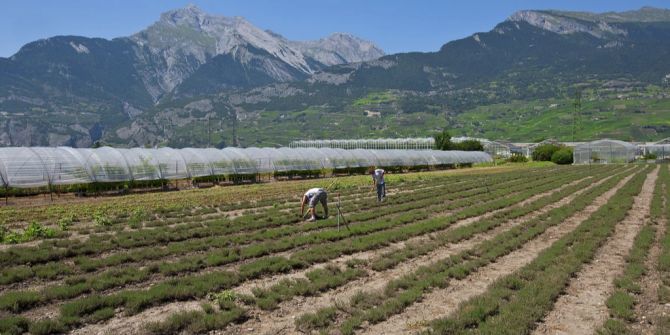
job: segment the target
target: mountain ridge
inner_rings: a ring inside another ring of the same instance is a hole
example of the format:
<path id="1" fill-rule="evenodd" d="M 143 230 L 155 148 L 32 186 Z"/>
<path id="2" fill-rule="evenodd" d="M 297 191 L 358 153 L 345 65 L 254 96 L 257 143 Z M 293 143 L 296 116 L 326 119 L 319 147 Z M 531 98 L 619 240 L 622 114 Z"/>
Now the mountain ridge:
<path id="1" fill-rule="evenodd" d="M 336 134 L 352 136 L 378 136 L 429 135 L 438 127 L 477 129 L 482 127 L 462 124 L 462 114 L 476 107 L 510 102 L 563 97 L 578 89 L 596 92 L 630 92 L 668 86 L 670 47 L 670 20 L 665 19 L 667 10 L 646 8 L 621 14 L 561 12 L 541 10 L 518 11 L 490 30 L 445 43 L 438 51 L 398 53 L 367 60 L 365 44 L 347 34 L 335 33 L 316 41 L 290 41 L 275 32 L 252 27 L 242 18 L 211 17 L 194 7 L 164 13 L 162 20 L 129 38 L 90 41 L 79 37 L 58 37 L 50 48 L 40 50 L 40 42 L 26 49 L 18 60 L 0 59 L 0 144 L 33 143 L 86 146 L 98 140 L 121 145 L 222 146 L 231 143 L 246 145 L 285 144 L 297 137 L 329 138 Z M 652 123 L 635 126 L 641 129 L 658 129 L 659 133 L 670 135 L 670 130 Z M 11 64 L 19 61 L 34 65 L 27 71 L 18 71 Z M 239 139 L 230 140 L 231 124 L 238 125 Z M 111 60 L 122 63 L 105 71 Z M 330 42 L 348 46 L 336 51 Z M 311 46 L 315 54 L 299 49 Z M 49 50 L 57 52 L 49 57 Z"/>

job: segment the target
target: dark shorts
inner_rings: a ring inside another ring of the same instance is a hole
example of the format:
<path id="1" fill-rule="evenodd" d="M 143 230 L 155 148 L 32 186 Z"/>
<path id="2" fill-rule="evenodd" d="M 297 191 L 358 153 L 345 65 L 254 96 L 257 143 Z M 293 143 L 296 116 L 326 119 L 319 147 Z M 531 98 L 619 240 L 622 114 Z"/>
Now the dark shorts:
<path id="1" fill-rule="evenodd" d="M 327 204 L 327 194 L 325 191 L 321 191 L 319 192 L 318 192 L 310 199 L 309 204 L 309 208 L 314 208 L 319 202 L 324 206 L 328 205 Z"/>

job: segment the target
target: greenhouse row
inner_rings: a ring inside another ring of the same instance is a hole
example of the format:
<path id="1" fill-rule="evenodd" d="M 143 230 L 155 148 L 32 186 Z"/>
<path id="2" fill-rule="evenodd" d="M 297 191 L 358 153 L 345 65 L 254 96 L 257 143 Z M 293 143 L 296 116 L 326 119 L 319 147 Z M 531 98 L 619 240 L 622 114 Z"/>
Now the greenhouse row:
<path id="1" fill-rule="evenodd" d="M 330 148 L 353 149 L 402 149 L 406 150 L 409 149 L 424 150 L 433 149 L 435 145 L 434 139 L 430 137 L 426 138 L 391 138 L 369 139 L 350 139 L 328 140 L 304 140 L 294 141 L 289 144 L 289 147 L 294 148 Z"/>
<path id="2" fill-rule="evenodd" d="M 351 150 L 327 148 L 241 148 L 207 149 L 186 148 L 182 149 L 164 148 L 152 149 L 140 148 L 122 149 L 107 147 L 93 149 L 62 147 L 0 147 L 0 179 L 3 187 L 22 188 L 42 187 L 52 185 L 72 185 L 99 182 L 116 182 L 184 179 L 211 176 L 284 172 L 289 171 L 311 171 L 315 170 L 357 168 L 373 166 L 426 166 L 467 164 L 491 161 L 491 156 L 482 152 L 442 151 L 428 150 L 371 150 L 359 149 Z"/>

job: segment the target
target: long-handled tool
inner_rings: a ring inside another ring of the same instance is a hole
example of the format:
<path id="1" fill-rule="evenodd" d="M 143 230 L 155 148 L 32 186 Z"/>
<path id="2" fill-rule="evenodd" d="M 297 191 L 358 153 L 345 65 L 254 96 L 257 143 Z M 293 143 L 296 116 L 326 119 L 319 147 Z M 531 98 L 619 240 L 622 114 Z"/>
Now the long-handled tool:
<path id="1" fill-rule="evenodd" d="M 326 188 L 324 188 L 325 191 L 329 191 L 332 186 L 337 182 L 337 180 L 334 176 L 333 178 L 332 176 L 333 180 Z"/>
<path id="2" fill-rule="evenodd" d="M 349 230 L 348 222 L 347 221 L 342 212 L 341 208 L 340 197 L 340 193 L 336 193 L 337 199 L 336 205 L 337 217 L 337 222 L 338 232 L 340 229 L 340 222 L 342 219 L 342 221 L 347 229 Z"/>

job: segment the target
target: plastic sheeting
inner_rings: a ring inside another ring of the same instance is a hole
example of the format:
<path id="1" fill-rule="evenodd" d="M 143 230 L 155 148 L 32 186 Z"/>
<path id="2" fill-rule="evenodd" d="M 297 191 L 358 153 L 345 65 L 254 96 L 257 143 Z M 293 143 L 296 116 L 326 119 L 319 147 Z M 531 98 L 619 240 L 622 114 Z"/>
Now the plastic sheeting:
<path id="1" fill-rule="evenodd" d="M 627 163 L 635 160 L 636 146 L 630 143 L 624 141 L 604 139 L 578 145 L 574 149 L 573 156 L 574 164 L 601 163 Z"/>
<path id="2" fill-rule="evenodd" d="M 419 150 L 374 150 L 358 149 L 350 150 L 335 148 L 252 148 L 198 149 L 194 148 L 176 149 L 169 148 L 149 149 L 142 148 L 122 149 L 107 147 L 92 149 L 81 149 L 66 147 L 9 147 L 0 149 L 0 186 L 23 188 L 105 182 L 144 181 L 166 179 L 184 179 L 196 177 L 239 174 L 246 174 L 367 167 L 372 166 L 422 166 L 487 162 L 491 161 L 491 157 L 483 152 Z"/>
<path id="3" fill-rule="evenodd" d="M 644 155 L 651 154 L 655 155 L 657 159 L 663 160 L 667 160 L 670 155 L 670 144 L 654 144 L 650 145 L 644 145 L 642 148 L 642 154 Z"/>

